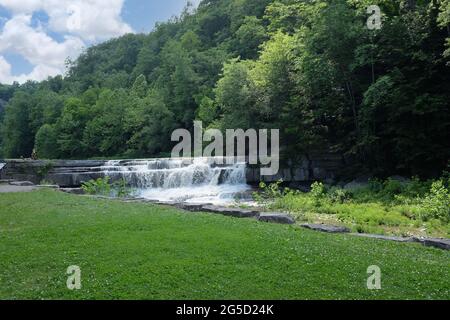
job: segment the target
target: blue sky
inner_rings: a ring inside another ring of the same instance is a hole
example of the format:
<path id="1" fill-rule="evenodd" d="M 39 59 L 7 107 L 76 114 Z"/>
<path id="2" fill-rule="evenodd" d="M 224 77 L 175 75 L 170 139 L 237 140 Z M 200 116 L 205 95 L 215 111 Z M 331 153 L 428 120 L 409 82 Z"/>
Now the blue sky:
<path id="1" fill-rule="evenodd" d="M 148 32 L 152 30 L 156 22 L 166 21 L 174 15 L 178 15 L 181 13 L 187 2 L 186 0 L 126 0 L 122 16 L 124 20 L 131 25 L 136 32 Z M 191 3 L 197 3 L 200 1 L 196 0 Z"/>
<path id="2" fill-rule="evenodd" d="M 180 15 L 188 0 L 30 0 L 0 0 L 0 83 L 11 83 L 15 81 L 23 82 L 29 79 L 36 80 L 42 80 L 49 76 L 64 73 L 64 62 L 67 57 L 76 58 L 83 48 L 129 32 L 139 33 L 151 31 L 157 22 L 166 21 L 175 15 Z M 200 0 L 190 0 L 196 7 Z"/>

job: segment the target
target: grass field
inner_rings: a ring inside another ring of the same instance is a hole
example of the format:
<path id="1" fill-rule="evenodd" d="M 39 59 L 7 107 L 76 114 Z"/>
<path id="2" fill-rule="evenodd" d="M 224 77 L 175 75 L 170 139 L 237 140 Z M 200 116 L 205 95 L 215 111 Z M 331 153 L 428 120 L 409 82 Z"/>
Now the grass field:
<path id="1" fill-rule="evenodd" d="M 450 252 L 414 244 L 405 244 L 360 238 L 347 235 L 329 235 L 306 230 L 291 226 L 267 224 L 248 219 L 236 219 L 218 215 L 182 212 L 172 208 L 135 203 L 126 203 L 68 195 L 53 190 L 43 190 L 30 193 L 0 194 L 0 299 L 383 299 L 450 299 Z M 66 269 L 73 264 L 81 267 L 82 290 L 69 291 L 66 286 Z M 378 264 L 382 272 L 382 290 L 367 290 L 367 267 Z"/>

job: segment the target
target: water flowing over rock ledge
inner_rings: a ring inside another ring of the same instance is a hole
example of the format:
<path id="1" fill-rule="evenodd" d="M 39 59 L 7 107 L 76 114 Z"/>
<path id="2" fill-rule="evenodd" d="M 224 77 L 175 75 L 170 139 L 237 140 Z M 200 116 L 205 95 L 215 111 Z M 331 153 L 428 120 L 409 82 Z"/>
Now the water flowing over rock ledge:
<path id="1" fill-rule="evenodd" d="M 281 179 L 292 187 L 300 188 L 311 184 L 311 180 L 333 180 L 338 169 L 342 164 L 340 156 L 319 154 L 320 155 L 306 157 L 295 166 L 280 169 L 278 174 L 271 176 L 261 176 L 259 166 L 250 166 L 245 162 L 226 162 L 232 158 L 185 158 L 139 159 L 106 161 L 102 160 L 42 160 L 38 161 L 26 160 L 6 160 L 4 167 L 1 171 L 0 179 L 13 179 L 32 182 L 38 184 L 43 181 L 66 188 L 78 188 L 85 182 L 109 176 L 111 183 L 124 179 L 127 185 L 138 191 L 139 195 L 148 199 L 179 202 L 225 204 L 233 202 L 237 199 L 242 203 L 249 204 L 252 200 L 252 186 L 258 185 L 260 181 L 271 182 Z"/>
<path id="2" fill-rule="evenodd" d="M 79 187 L 82 183 L 90 180 L 104 177 L 106 175 L 105 167 L 110 167 L 111 171 L 118 171 L 118 169 L 129 166 L 140 165 L 144 162 L 153 162 L 156 164 L 166 163 L 173 159 L 146 159 L 107 161 L 105 160 L 35 160 L 10 159 L 6 160 L 0 160 L 0 167 L 4 166 L 0 171 L 0 179 L 14 179 L 24 181 L 30 181 L 37 184 L 42 180 L 49 180 L 62 187 Z M 288 183 L 298 183 L 316 180 L 332 181 L 336 179 L 336 175 L 345 165 L 344 159 L 339 155 L 327 153 L 313 153 L 307 157 L 304 157 L 295 164 L 290 163 L 286 166 L 282 165 L 278 174 L 271 176 L 261 176 L 259 166 L 245 166 L 245 181 L 250 184 L 257 184 L 261 181 L 272 182 L 282 179 Z M 184 164 L 189 165 L 193 159 L 184 159 Z M 224 165 L 216 164 L 217 169 L 218 168 Z"/>
<path id="3" fill-rule="evenodd" d="M 147 159 L 100 161 L 75 161 L 71 160 L 65 161 L 48 161 L 8 160 L 5 167 L 1 172 L 1 178 L 8 179 L 26 180 L 37 184 L 44 180 L 48 183 L 55 184 L 65 188 L 78 188 L 85 182 L 101 178 L 108 177 L 111 183 L 124 180 L 126 185 L 132 189 L 134 194 L 152 200 L 157 200 L 183 202 L 224 204 L 239 199 L 243 201 L 251 201 L 252 187 L 246 182 L 246 170 L 247 166 L 245 162 L 234 162 L 220 158 L 173 158 L 168 159 Z"/>

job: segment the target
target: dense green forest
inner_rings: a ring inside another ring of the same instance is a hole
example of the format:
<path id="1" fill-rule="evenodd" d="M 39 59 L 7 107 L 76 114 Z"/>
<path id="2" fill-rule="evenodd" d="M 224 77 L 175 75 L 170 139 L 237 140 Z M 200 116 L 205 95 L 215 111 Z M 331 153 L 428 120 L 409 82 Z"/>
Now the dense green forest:
<path id="1" fill-rule="evenodd" d="M 20 85 L 0 85 L 1 157 L 29 157 L 35 147 L 39 158 L 141 157 L 157 156 L 171 151 L 170 135 L 175 128 L 193 128 L 193 120 L 202 120 L 207 128 L 280 128 L 284 157 L 292 159 L 312 151 L 324 149 L 343 154 L 354 162 L 354 170 L 365 170 L 378 175 L 398 174 L 428 176 L 438 175 L 447 167 L 450 156 L 450 0 L 341 0 L 337 1 L 303 0 L 204 0 L 195 11 L 188 6 L 181 16 L 158 25 L 151 34 L 130 34 L 89 48 L 75 61 L 68 61 L 68 73 L 39 83 L 31 82 Z M 366 25 L 368 17 L 367 6 L 378 4 L 383 14 L 381 30 L 369 30 Z"/>

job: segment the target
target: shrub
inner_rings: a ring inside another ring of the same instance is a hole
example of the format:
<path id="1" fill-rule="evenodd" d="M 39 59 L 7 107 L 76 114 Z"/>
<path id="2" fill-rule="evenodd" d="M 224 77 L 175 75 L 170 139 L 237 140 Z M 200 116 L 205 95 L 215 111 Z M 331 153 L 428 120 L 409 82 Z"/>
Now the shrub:
<path id="1" fill-rule="evenodd" d="M 374 193 L 378 193 L 382 191 L 383 189 L 383 182 L 378 179 L 370 179 L 368 182 L 368 187 L 370 191 Z"/>
<path id="2" fill-rule="evenodd" d="M 83 191 L 87 194 L 93 195 L 97 195 L 110 196 L 111 194 L 111 186 L 109 182 L 111 180 L 110 179 L 107 175 L 106 177 L 97 179 L 98 180 L 91 180 L 82 184 L 82 187 Z"/>
<path id="3" fill-rule="evenodd" d="M 311 189 L 310 193 L 314 201 L 315 206 L 319 206 L 321 205 L 321 201 L 325 198 L 326 194 L 326 190 L 324 184 L 320 182 L 315 182 L 311 185 Z"/>
<path id="4" fill-rule="evenodd" d="M 263 204 L 267 204 L 267 203 L 283 196 L 283 193 L 281 189 L 281 185 L 283 182 L 281 179 L 276 182 L 268 185 L 264 182 L 260 182 L 259 187 L 261 192 L 257 192 L 253 193 L 253 197 L 258 203 Z"/>
<path id="5" fill-rule="evenodd" d="M 333 203 L 338 203 L 342 204 L 352 199 L 352 193 L 347 190 L 346 190 L 339 188 L 333 188 L 335 189 L 331 189 L 328 193 L 328 196 L 329 200 Z"/>
<path id="6" fill-rule="evenodd" d="M 37 169 L 37 174 L 40 179 L 44 179 L 52 169 L 53 169 L 54 165 L 52 161 L 46 161 L 44 165 L 41 167 Z"/>
<path id="7" fill-rule="evenodd" d="M 134 191 L 130 188 L 128 186 L 125 179 L 122 178 L 114 183 L 113 186 L 114 191 L 115 189 L 116 195 L 117 197 L 121 198 L 125 198 L 131 196 L 133 192 Z"/>
<path id="8" fill-rule="evenodd" d="M 450 193 L 448 189 L 444 184 L 443 180 L 439 180 L 432 183 L 431 190 L 425 197 L 422 202 L 422 205 L 425 210 L 421 213 L 421 219 L 426 221 L 430 219 L 438 219 L 444 222 L 450 222 Z"/>
<path id="9" fill-rule="evenodd" d="M 403 193 L 406 197 L 414 198 L 420 196 L 424 196 L 430 190 L 431 186 L 431 182 L 429 181 L 422 181 L 417 177 L 413 177 L 410 182 L 406 184 Z"/>
<path id="10" fill-rule="evenodd" d="M 277 200 L 282 200 L 289 196 L 293 196 L 297 195 L 301 193 L 300 191 L 292 190 L 288 188 L 282 188 L 281 185 L 284 182 L 281 179 L 276 182 L 268 185 L 262 181 L 259 185 L 261 191 L 253 193 L 253 197 L 255 201 L 262 205 L 266 205 Z"/>
<path id="11" fill-rule="evenodd" d="M 399 181 L 390 178 L 384 182 L 382 191 L 380 193 L 381 196 L 387 199 L 392 200 L 394 199 L 396 195 L 398 195 L 402 193 L 404 189 L 404 185 Z"/>
<path id="12" fill-rule="evenodd" d="M 133 194 L 133 189 L 129 188 L 124 178 L 113 183 L 110 183 L 110 179 L 107 175 L 106 177 L 97 179 L 98 180 L 92 180 L 88 182 L 83 183 L 82 188 L 85 193 L 92 195 L 115 196 L 120 198 L 124 198 L 129 196 Z"/>

